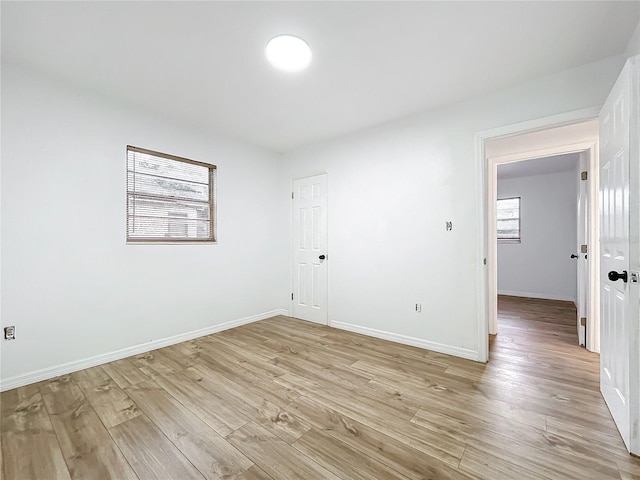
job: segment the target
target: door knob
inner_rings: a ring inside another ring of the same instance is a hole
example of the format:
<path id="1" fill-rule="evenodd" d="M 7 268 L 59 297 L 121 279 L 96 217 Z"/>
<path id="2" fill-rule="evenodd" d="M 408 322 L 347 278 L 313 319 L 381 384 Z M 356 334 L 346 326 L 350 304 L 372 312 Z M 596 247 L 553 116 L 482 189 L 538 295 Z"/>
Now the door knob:
<path id="1" fill-rule="evenodd" d="M 574 254 L 571 254 L 570 258 L 572 259 L 577 258 L 578 258 L 578 255 Z"/>
<path id="2" fill-rule="evenodd" d="M 318 257 L 320 260 L 323 260 L 327 257 L 324 255 L 325 254 L 321 255 Z"/>
<path id="3" fill-rule="evenodd" d="M 608 276 L 609 280 L 614 281 L 618 281 L 616 280 L 622 279 L 624 283 L 626 283 L 628 279 L 628 275 L 626 270 L 621 273 L 619 273 L 615 271 L 609 271 Z"/>

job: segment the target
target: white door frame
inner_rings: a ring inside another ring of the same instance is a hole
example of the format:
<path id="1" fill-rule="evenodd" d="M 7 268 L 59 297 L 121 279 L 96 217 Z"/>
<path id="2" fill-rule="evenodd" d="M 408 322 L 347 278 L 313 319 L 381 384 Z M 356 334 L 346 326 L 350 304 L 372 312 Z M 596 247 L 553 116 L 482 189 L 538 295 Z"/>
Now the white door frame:
<path id="1" fill-rule="evenodd" d="M 487 158 L 488 178 L 488 217 L 487 232 L 491 235 L 492 230 L 488 225 L 495 225 L 496 219 L 497 183 L 497 166 L 510 163 L 558 155 L 576 153 L 589 152 L 590 159 L 597 155 L 597 142 L 572 144 L 516 154 Z M 489 319 L 489 334 L 497 334 L 497 305 L 495 300 L 497 296 L 497 245 L 495 233 L 488 243 L 489 247 L 487 252 L 488 282 L 491 298 L 488 311 Z M 593 347 L 596 343 L 599 344 L 599 327 L 598 316 L 591 305 L 587 305 L 587 316 L 589 323 L 587 342 L 588 350 L 597 351 Z M 597 287 L 598 276 L 589 279 L 589 291 Z M 596 229 L 590 228 L 588 242 L 593 252 L 596 252 L 591 234 Z M 588 264 L 599 263 L 596 254 L 587 257 Z M 591 179 L 587 180 L 591 184 L 595 179 L 597 187 L 597 174 L 590 173 Z M 593 166 L 590 161 L 589 171 L 593 172 Z M 594 226 L 593 219 L 589 220 L 590 227 Z M 594 186 L 588 185 L 589 191 L 593 191 Z"/>
<path id="2" fill-rule="evenodd" d="M 475 145 L 477 204 L 476 210 L 479 226 L 476 237 L 478 248 L 476 254 L 477 269 L 476 276 L 478 287 L 478 327 L 477 331 L 478 361 L 487 362 L 489 358 L 489 333 L 497 332 L 497 241 L 494 229 L 496 212 L 497 186 L 497 165 L 533 158 L 589 150 L 590 154 L 590 169 L 589 188 L 590 192 L 598 192 L 598 150 L 596 142 L 568 145 L 490 159 L 486 157 L 485 143 L 490 140 L 509 137 L 573 124 L 598 118 L 600 107 L 593 107 L 478 132 L 475 136 Z M 599 268 L 598 255 L 593 254 L 588 256 L 590 272 L 590 284 L 589 317 L 591 321 L 587 341 L 592 350 L 599 351 Z M 599 251 L 599 244 L 597 224 L 598 218 L 598 195 L 591 194 L 589 200 L 590 229 L 589 234 L 589 248 L 591 253 Z"/>
<path id="3" fill-rule="evenodd" d="M 582 181 L 581 172 L 590 172 L 591 168 L 591 152 L 587 151 L 579 154 L 578 173 L 580 176 L 575 178 L 577 207 L 576 225 L 577 229 L 576 246 L 576 278 L 577 282 L 576 297 L 576 320 L 578 328 L 579 345 L 584 346 L 589 349 L 588 346 L 594 346 L 595 338 L 587 339 L 588 331 L 588 325 L 581 327 L 581 318 L 588 318 L 589 311 L 590 293 L 588 254 L 583 257 L 581 246 L 584 244 L 588 245 L 592 242 L 589 237 L 590 225 L 588 202 L 591 191 L 589 187 L 589 182 Z M 589 176 L 594 174 L 587 173 Z"/>

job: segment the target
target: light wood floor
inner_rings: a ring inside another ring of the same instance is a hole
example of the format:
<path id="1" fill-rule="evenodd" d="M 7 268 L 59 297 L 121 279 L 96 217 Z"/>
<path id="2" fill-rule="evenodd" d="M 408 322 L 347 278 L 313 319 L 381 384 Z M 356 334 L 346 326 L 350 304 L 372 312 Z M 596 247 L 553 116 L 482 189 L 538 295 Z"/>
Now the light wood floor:
<path id="1" fill-rule="evenodd" d="M 189 342 L 2 393 L 2 457 L 5 479 L 219 479 L 448 479 L 471 478 L 500 479 L 601 479 L 640 478 L 640 463 L 628 456 L 598 391 L 598 357 L 575 345 L 574 312 L 563 303 L 500 298 L 500 334 L 492 342 L 490 364 L 485 365 L 283 317 L 277 317 Z"/>

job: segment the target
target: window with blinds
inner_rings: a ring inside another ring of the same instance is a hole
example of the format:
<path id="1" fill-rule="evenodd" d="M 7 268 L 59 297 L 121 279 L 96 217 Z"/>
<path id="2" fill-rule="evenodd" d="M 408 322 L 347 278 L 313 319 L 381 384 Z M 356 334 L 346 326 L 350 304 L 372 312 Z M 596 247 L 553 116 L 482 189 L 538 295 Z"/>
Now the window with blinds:
<path id="1" fill-rule="evenodd" d="M 127 146 L 127 242 L 215 242 L 215 180 L 216 166 L 179 157 L 130 146 Z"/>
<path id="2" fill-rule="evenodd" d="M 520 233 L 520 197 L 514 197 L 510 198 L 497 199 L 497 237 L 499 241 L 508 241 L 519 242 L 521 238 Z"/>

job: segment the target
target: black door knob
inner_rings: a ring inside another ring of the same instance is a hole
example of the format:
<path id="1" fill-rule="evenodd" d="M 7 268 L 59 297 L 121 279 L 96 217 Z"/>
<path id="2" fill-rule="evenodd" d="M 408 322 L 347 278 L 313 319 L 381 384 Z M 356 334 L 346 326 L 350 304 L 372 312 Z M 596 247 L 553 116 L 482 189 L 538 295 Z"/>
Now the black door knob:
<path id="1" fill-rule="evenodd" d="M 614 281 L 618 281 L 616 280 L 622 279 L 624 283 L 626 283 L 628 279 L 628 275 L 626 270 L 621 273 L 614 271 L 609 271 L 608 276 L 609 280 Z"/>
<path id="2" fill-rule="evenodd" d="M 324 260 L 326 257 L 325 255 L 321 255 L 318 257 L 320 260 Z"/>
<path id="3" fill-rule="evenodd" d="M 571 254 L 570 258 L 575 259 L 573 258 L 578 258 L 578 255 L 574 254 Z"/>

